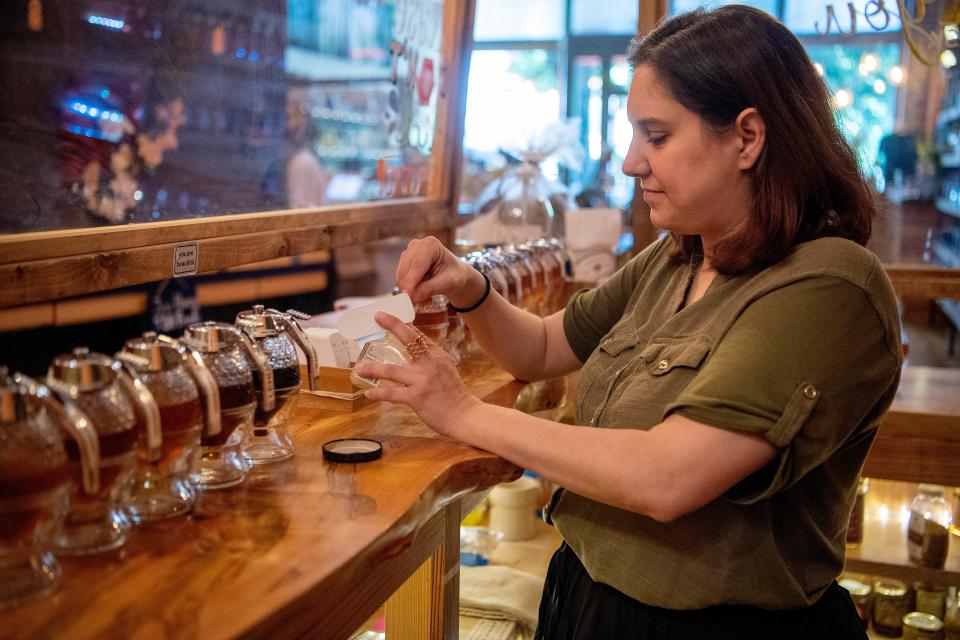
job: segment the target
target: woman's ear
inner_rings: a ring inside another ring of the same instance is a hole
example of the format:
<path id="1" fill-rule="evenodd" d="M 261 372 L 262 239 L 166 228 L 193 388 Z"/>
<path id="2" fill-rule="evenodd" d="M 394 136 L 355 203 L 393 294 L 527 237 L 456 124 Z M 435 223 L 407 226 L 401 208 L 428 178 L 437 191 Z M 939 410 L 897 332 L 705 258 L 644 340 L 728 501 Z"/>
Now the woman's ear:
<path id="1" fill-rule="evenodd" d="M 738 168 L 742 170 L 748 170 L 753 168 L 761 154 L 765 145 L 765 124 L 758 110 L 750 106 L 739 114 L 734 124 L 734 133 L 739 140 L 738 161 Z"/>

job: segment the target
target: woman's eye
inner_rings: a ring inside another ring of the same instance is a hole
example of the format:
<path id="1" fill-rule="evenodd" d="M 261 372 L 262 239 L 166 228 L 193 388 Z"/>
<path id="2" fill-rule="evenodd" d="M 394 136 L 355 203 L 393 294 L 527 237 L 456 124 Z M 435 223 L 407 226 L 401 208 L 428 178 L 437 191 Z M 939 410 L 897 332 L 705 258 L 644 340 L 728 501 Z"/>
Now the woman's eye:
<path id="1" fill-rule="evenodd" d="M 665 134 L 661 136 L 649 136 L 647 142 L 651 145 L 655 147 L 659 147 L 663 145 L 667 137 Z"/>

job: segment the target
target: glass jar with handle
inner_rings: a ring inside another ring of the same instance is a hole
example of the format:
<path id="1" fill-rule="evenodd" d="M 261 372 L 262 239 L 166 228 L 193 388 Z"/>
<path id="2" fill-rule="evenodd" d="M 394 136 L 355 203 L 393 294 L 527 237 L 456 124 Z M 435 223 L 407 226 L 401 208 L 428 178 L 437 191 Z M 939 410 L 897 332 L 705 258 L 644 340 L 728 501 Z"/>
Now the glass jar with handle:
<path id="1" fill-rule="evenodd" d="M 70 467 L 63 439 L 64 431 L 72 437 L 79 453 L 80 487 L 85 496 L 99 493 L 99 445 L 96 431 L 85 415 L 69 400 L 57 399 L 47 387 L 21 374 L 10 374 L 5 367 L 0 367 L 0 608 L 11 606 L 29 598 L 48 594 L 55 590 L 62 570 L 50 550 L 50 541 L 68 510 L 70 487 Z"/>
<path id="2" fill-rule="evenodd" d="M 199 354 L 175 339 L 148 331 L 142 337 L 128 340 L 116 357 L 128 365 L 151 392 L 158 406 L 163 439 L 160 457 L 141 454 L 135 473 L 132 493 L 127 511 L 135 523 L 183 514 L 191 510 L 196 499 L 196 490 L 189 478 L 196 471 L 201 432 L 207 437 L 214 437 L 221 432 L 220 405 L 217 383 Z"/>
<path id="3" fill-rule="evenodd" d="M 70 400 L 87 417 L 97 433 L 100 454 L 99 459 L 100 486 L 97 495 L 88 495 L 80 489 L 81 463 L 79 450 L 71 439 L 66 439 L 64 443 L 75 482 L 71 495 L 69 512 L 54 539 L 54 549 L 60 553 L 81 555 L 95 553 L 119 547 L 126 542 L 131 524 L 125 510 L 125 494 L 135 468 L 138 434 L 138 415 L 143 417 L 143 434 L 149 452 L 158 453 L 162 443 L 159 409 L 152 395 L 143 383 L 130 375 L 120 362 L 104 354 L 90 352 L 86 347 L 78 347 L 71 353 L 55 357 L 48 370 L 45 384 L 61 398 Z"/>

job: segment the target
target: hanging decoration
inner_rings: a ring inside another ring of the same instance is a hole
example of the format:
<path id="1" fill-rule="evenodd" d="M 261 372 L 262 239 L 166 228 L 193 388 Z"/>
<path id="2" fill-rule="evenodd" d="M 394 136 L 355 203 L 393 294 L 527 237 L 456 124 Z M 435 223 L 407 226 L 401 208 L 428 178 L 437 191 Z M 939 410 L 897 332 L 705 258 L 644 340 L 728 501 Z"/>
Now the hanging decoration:
<path id="1" fill-rule="evenodd" d="M 960 0 L 943 0 L 943 8 L 940 23 L 932 30 L 926 25 L 928 5 L 932 5 L 939 0 L 896 0 L 896 10 L 886 0 L 870 0 L 864 3 L 862 12 L 858 12 L 854 2 L 848 1 L 845 8 L 849 18 L 849 31 L 844 31 L 837 14 L 838 10 L 834 4 L 825 6 L 825 19 L 822 29 L 819 21 L 815 23 L 815 31 L 821 35 L 827 35 L 835 32 L 840 35 L 853 35 L 863 31 L 863 26 L 875 31 L 885 31 L 894 19 L 901 22 L 903 35 L 908 47 L 917 60 L 928 66 L 938 63 L 944 51 L 957 47 L 960 41 Z M 953 59 L 947 54 L 946 59 Z"/>

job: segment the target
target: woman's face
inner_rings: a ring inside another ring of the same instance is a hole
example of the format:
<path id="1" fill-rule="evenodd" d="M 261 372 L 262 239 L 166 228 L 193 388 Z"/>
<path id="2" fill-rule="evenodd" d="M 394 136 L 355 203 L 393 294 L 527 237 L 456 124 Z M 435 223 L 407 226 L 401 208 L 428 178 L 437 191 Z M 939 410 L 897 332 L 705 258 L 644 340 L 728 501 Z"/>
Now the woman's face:
<path id="1" fill-rule="evenodd" d="M 633 127 L 633 138 L 623 165 L 623 173 L 639 179 L 643 197 L 651 209 L 651 221 L 659 228 L 685 235 L 701 235 L 705 244 L 714 242 L 746 220 L 752 199 L 749 177 L 737 167 L 742 141 L 733 133 L 716 133 L 700 117 L 677 102 L 660 83 L 651 67 L 639 66 L 635 70 L 628 98 L 628 115 Z"/>

